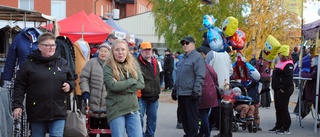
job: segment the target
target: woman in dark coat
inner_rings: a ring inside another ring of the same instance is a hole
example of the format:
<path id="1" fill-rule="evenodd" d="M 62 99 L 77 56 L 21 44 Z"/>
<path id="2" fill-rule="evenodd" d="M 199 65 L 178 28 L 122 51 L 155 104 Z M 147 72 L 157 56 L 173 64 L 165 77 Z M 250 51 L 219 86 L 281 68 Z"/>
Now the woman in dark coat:
<path id="1" fill-rule="evenodd" d="M 269 130 L 269 132 L 275 132 L 278 134 L 289 134 L 291 133 L 289 129 L 291 125 L 291 119 L 288 108 L 290 98 L 294 90 L 293 77 L 293 62 L 289 57 L 289 46 L 285 45 L 282 45 L 278 53 L 280 60 L 276 65 L 273 71 L 272 78 L 272 88 L 274 91 L 274 101 L 276 113 L 276 123 L 275 127 Z"/>
<path id="2" fill-rule="evenodd" d="M 55 36 L 51 33 L 44 33 L 39 36 L 38 41 L 39 45 L 37 50 L 29 56 L 27 60 L 19 67 L 15 81 L 13 98 L 14 118 L 17 119 L 21 114 L 24 107 L 23 101 L 26 93 L 26 104 L 27 120 L 31 125 L 32 137 L 44 137 L 49 128 L 49 136 L 63 136 L 63 134 L 67 109 L 66 101 L 67 95 L 75 86 L 71 72 L 68 66 L 67 61 L 60 57 L 56 52 Z"/>

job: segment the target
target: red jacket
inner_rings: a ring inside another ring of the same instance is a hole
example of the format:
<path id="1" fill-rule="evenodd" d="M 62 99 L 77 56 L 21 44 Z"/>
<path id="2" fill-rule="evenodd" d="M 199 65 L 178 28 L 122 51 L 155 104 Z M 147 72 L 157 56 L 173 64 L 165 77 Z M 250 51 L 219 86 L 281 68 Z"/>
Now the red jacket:
<path id="1" fill-rule="evenodd" d="M 199 109 L 203 109 L 207 108 L 216 107 L 218 106 L 218 100 L 217 96 L 216 85 L 219 85 L 217 75 L 215 71 L 210 65 L 206 64 L 206 73 L 203 86 L 202 87 L 202 95 L 199 104 Z"/>

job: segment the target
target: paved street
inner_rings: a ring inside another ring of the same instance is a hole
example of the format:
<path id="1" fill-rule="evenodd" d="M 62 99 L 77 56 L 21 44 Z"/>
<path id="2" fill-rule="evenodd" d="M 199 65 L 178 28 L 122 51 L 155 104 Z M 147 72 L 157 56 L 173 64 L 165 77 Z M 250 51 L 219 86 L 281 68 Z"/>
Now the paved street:
<path id="1" fill-rule="evenodd" d="M 175 129 L 176 123 L 176 113 L 177 103 L 171 100 L 169 92 L 162 92 L 161 95 L 158 114 L 158 123 L 155 137 L 182 137 L 184 133 L 182 129 Z M 269 133 L 268 130 L 274 127 L 275 119 L 275 111 L 273 103 L 270 109 L 260 108 L 261 126 L 263 130 L 256 133 L 249 133 L 248 130 L 244 131 L 240 127 L 238 131 L 233 133 L 233 137 L 258 137 L 256 136 L 262 137 L 285 136 L 289 135 L 279 135 L 275 133 Z M 309 115 L 305 117 L 302 121 L 303 128 L 300 126 L 298 117 L 294 114 L 291 114 L 292 124 L 290 129 L 291 133 L 290 137 L 320 137 L 320 128 L 317 129 L 317 135 L 314 131 L 314 120 L 310 112 Z M 298 94 L 298 90 L 296 90 L 291 97 L 290 106 L 290 112 L 293 112 L 293 110 L 297 101 Z M 212 131 L 211 136 L 218 134 L 218 131 Z"/>

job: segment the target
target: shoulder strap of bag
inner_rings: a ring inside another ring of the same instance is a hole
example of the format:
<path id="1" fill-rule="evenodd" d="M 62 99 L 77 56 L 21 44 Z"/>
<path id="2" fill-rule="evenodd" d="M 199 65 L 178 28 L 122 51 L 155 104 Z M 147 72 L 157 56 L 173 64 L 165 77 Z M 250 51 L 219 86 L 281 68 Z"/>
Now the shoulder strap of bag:
<path id="1" fill-rule="evenodd" d="M 214 78 L 212 74 L 208 69 L 207 67 L 206 70 L 210 75 L 211 76 L 213 81 L 215 85 L 216 86 L 217 86 Z"/>
<path id="2" fill-rule="evenodd" d="M 214 82 L 215 80 L 212 74 L 208 69 L 209 68 L 206 68 L 206 72 L 207 70 L 208 72 L 212 78 L 213 81 L 216 88 L 216 91 L 218 99 L 221 99 L 222 92 L 221 91 L 217 84 Z"/>
<path id="3" fill-rule="evenodd" d="M 75 94 L 74 90 L 70 93 L 73 93 L 73 99 L 72 112 L 75 112 L 76 110 L 76 104 L 78 103 L 78 99 L 76 94 Z M 77 109 L 78 109 L 78 108 L 77 107 Z"/>

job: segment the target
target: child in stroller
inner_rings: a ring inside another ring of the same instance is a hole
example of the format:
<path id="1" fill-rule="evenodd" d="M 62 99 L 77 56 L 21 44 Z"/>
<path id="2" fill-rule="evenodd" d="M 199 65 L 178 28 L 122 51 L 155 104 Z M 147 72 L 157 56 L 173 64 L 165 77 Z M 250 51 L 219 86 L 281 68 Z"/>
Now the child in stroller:
<path id="1" fill-rule="evenodd" d="M 248 131 L 256 133 L 257 131 L 257 127 L 254 121 L 254 111 L 255 107 L 254 107 L 252 98 L 248 96 L 245 88 L 239 83 L 238 83 L 235 85 L 233 85 L 231 81 L 231 88 L 232 86 L 235 98 L 235 105 L 234 110 L 235 108 L 235 113 L 233 125 L 233 130 L 234 132 L 238 131 L 239 126 L 241 126 L 243 130 L 246 130 L 248 126 Z M 236 85 L 239 84 L 242 86 L 237 87 Z"/>
<path id="2" fill-rule="evenodd" d="M 248 96 L 241 95 L 241 89 L 238 87 L 234 87 L 233 90 L 235 97 L 236 102 L 235 103 L 235 109 L 240 115 L 239 120 L 244 123 L 248 121 L 254 120 L 253 113 L 255 108 L 254 107 L 252 104 L 252 98 Z"/>

